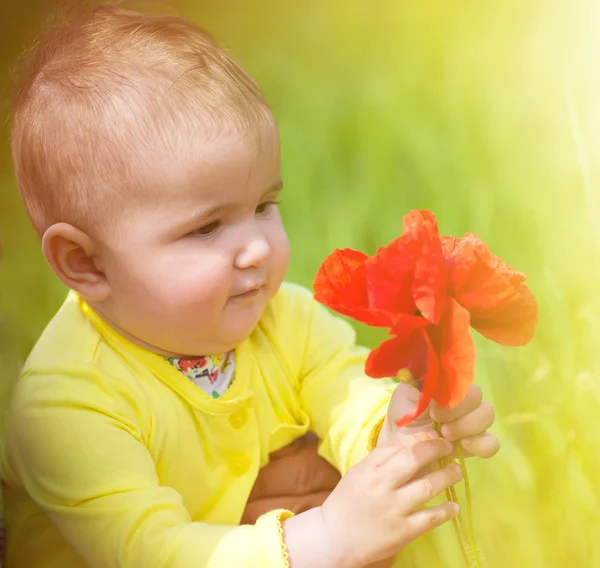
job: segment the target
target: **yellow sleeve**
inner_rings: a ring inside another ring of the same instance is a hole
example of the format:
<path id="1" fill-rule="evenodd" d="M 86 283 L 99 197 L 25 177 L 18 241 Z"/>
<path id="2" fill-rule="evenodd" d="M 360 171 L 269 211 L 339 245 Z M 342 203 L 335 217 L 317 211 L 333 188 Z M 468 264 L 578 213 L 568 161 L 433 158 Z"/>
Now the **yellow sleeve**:
<path id="1" fill-rule="evenodd" d="M 283 544 L 281 521 L 291 516 L 290 512 L 279 510 L 265 515 L 253 526 L 218 526 L 192 521 L 178 493 L 171 488 L 160 486 L 155 465 L 147 449 L 135 413 L 140 411 L 112 394 L 108 384 L 95 385 L 87 380 L 89 396 L 75 401 L 67 393 L 57 394 L 57 376 L 35 376 L 22 379 L 14 394 L 7 432 L 6 462 L 11 475 L 20 479 L 30 497 L 39 505 L 89 567 L 188 568 L 198 566 L 209 568 L 237 567 L 246 568 L 288 568 L 287 554 Z"/>
<path id="2" fill-rule="evenodd" d="M 309 416 L 312 427 L 321 441 L 320 454 L 343 473 L 366 456 L 376 442 L 391 396 L 396 385 L 392 379 L 371 379 L 364 374 L 364 366 L 369 350 L 356 345 L 356 333 L 348 322 L 332 314 L 320 304 L 306 291 L 302 301 L 304 318 L 296 321 L 307 321 L 303 340 L 304 353 L 299 377 L 301 406 Z"/>

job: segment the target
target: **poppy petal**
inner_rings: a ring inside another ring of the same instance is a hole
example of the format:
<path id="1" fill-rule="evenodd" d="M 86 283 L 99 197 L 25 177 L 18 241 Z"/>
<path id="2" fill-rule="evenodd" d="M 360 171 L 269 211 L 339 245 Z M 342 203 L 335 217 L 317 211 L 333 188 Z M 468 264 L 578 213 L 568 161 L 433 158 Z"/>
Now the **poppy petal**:
<path id="1" fill-rule="evenodd" d="M 434 213 L 427 210 L 421 210 L 415 209 L 406 214 L 403 218 L 403 234 L 409 233 L 413 232 L 423 226 L 428 226 L 430 231 L 435 230 L 437 233 L 437 221 Z"/>
<path id="2" fill-rule="evenodd" d="M 440 236 L 440 240 L 442 245 L 442 249 L 443 255 L 445 260 L 451 259 L 455 253 L 455 250 L 461 240 L 460 238 L 449 236 Z"/>
<path id="3" fill-rule="evenodd" d="M 402 236 L 395 239 L 385 247 L 379 248 L 375 256 L 366 261 L 367 294 L 372 307 L 392 315 L 401 314 L 415 314 L 417 309 L 412 294 L 412 284 L 416 259 L 414 243 L 407 237 Z"/>
<path id="4" fill-rule="evenodd" d="M 439 363 L 437 355 L 429 338 L 425 332 L 423 334 L 426 345 L 426 362 L 427 369 L 426 374 L 422 379 L 422 384 L 421 395 L 415 408 L 395 422 L 399 428 L 408 424 L 425 412 L 433 398 L 438 387 L 439 375 Z"/>
<path id="5" fill-rule="evenodd" d="M 423 210 L 414 210 L 407 214 L 403 220 L 404 235 L 409 236 L 414 245 L 416 258 L 414 264 L 413 295 L 416 306 L 423 316 L 434 325 L 438 324 L 444 312 L 447 295 L 447 271 L 441 244 L 437 221 L 433 213 Z"/>
<path id="6" fill-rule="evenodd" d="M 468 233 L 459 240 L 451 237 L 442 237 L 443 249 L 447 259 L 450 294 L 471 313 L 471 326 L 487 338 L 507 346 L 518 346 L 527 344 L 533 336 L 538 318 L 538 308 L 534 295 L 525 282 L 526 276 L 510 267 L 498 257 L 492 254 L 482 240 L 472 234 Z"/>
<path id="7" fill-rule="evenodd" d="M 397 337 L 407 338 L 414 330 L 426 327 L 430 323 L 421 316 L 408 314 L 397 314 L 393 319 L 393 325 L 389 333 Z"/>
<path id="8" fill-rule="evenodd" d="M 367 254 L 350 249 L 336 250 L 325 259 L 316 274 L 313 285 L 315 299 L 322 304 L 339 313 L 375 327 L 391 327 L 391 321 L 390 317 L 370 306 L 367 294 L 365 263 L 368 258 Z"/>
<path id="9" fill-rule="evenodd" d="M 424 318 L 411 317 L 402 328 L 397 328 L 398 336 L 384 342 L 370 353 L 365 364 L 365 374 L 373 378 L 395 377 L 401 369 L 408 369 L 412 371 L 416 365 L 421 364 L 421 359 L 425 356 L 426 348 L 425 335 L 423 331 L 423 321 L 426 325 Z"/>
<path id="10" fill-rule="evenodd" d="M 474 342 L 470 332 L 470 316 L 468 311 L 455 300 L 450 298 L 445 312 L 439 326 L 435 327 L 430 326 L 427 331 L 439 358 L 439 377 L 437 389 L 434 396 L 437 403 L 444 407 L 453 408 L 463 400 L 474 380 L 476 353 Z"/>

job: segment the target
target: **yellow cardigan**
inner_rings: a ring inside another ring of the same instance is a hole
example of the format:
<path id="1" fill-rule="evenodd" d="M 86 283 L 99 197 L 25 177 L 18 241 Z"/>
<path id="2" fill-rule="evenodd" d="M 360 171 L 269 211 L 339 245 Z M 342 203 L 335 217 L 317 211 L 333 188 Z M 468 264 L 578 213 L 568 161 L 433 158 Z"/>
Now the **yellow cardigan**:
<path id="1" fill-rule="evenodd" d="M 288 565 L 281 535 L 281 520 L 292 515 L 286 511 L 275 511 L 262 516 L 255 525 L 237 526 L 258 473 L 271 453 L 312 430 L 321 438 L 320 453 L 343 473 L 367 454 L 387 407 L 394 385 L 392 380 L 376 381 L 362 374 L 367 350 L 355 346 L 355 333 L 347 323 L 329 313 L 302 287 L 285 283 L 269 306 L 254 333 L 236 349 L 236 379 L 220 399 L 212 399 L 159 356 L 129 342 L 102 321 L 78 296 L 71 292 L 30 355 L 13 394 L 1 464 L 5 486 L 8 568 L 130 567 L 135 568 L 283 568 Z"/>

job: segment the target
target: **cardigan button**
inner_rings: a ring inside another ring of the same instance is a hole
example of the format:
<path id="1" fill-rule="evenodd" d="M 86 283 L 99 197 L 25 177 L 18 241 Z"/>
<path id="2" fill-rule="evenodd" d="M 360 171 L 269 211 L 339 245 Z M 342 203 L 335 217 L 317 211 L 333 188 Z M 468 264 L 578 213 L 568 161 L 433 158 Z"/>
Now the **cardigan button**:
<path id="1" fill-rule="evenodd" d="M 250 459 L 247 455 L 242 453 L 238 453 L 233 455 L 228 462 L 229 468 L 232 474 L 236 477 L 241 477 L 250 469 L 251 463 Z"/>
<path id="2" fill-rule="evenodd" d="M 241 429 L 246 423 L 248 419 L 248 411 L 244 408 L 233 413 L 229 418 L 231 426 L 235 429 Z"/>

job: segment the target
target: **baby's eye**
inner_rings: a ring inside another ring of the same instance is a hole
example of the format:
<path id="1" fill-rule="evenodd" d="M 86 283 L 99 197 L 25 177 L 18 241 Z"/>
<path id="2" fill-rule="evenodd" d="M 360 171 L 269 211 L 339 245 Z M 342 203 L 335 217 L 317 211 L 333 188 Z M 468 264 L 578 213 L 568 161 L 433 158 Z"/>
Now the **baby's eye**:
<path id="1" fill-rule="evenodd" d="M 259 205 L 256 209 L 256 213 L 259 214 L 264 214 L 268 211 L 271 206 L 275 206 L 279 205 L 280 202 L 271 200 L 263 203 Z"/>
<path id="2" fill-rule="evenodd" d="M 221 221 L 215 221 L 210 223 L 192 231 L 187 236 L 208 236 L 214 234 L 218 230 L 221 225 Z"/>

